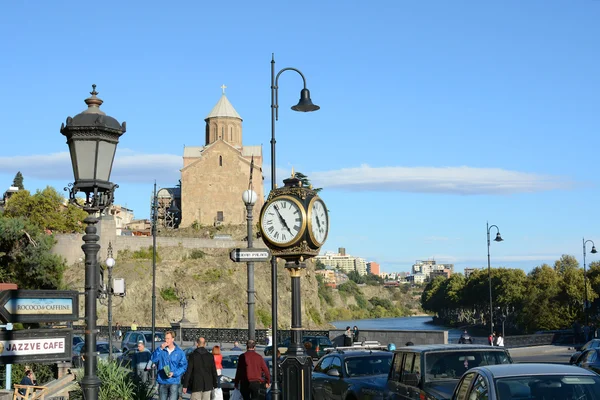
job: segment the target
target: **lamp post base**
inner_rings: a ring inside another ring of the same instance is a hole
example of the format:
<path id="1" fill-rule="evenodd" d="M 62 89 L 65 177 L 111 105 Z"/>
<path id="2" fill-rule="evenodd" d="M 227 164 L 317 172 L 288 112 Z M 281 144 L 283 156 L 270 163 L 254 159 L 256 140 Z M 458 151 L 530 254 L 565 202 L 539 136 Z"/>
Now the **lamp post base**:
<path id="1" fill-rule="evenodd" d="M 281 364 L 283 375 L 283 380 L 282 387 L 284 388 L 283 393 L 283 400 L 310 400 L 312 397 L 312 391 L 311 384 L 313 364 L 312 357 L 308 356 L 290 355 L 286 355 L 285 358 Z"/>

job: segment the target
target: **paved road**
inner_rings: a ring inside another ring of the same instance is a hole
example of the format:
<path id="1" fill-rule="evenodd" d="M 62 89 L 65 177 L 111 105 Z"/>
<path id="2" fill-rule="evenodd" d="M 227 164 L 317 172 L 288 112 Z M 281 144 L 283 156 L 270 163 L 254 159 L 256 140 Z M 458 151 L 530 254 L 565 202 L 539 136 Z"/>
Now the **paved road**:
<path id="1" fill-rule="evenodd" d="M 561 363 L 568 364 L 570 357 L 575 351 L 571 348 L 573 347 L 563 346 L 545 345 L 547 346 L 537 346 L 509 349 L 509 350 L 514 362 L 521 363 L 534 362 Z"/>

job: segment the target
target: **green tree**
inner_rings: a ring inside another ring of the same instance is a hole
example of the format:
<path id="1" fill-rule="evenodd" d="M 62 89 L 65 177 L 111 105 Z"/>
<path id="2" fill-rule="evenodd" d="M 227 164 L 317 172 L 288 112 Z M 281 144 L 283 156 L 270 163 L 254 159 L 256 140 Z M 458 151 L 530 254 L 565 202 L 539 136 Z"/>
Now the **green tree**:
<path id="1" fill-rule="evenodd" d="M 20 190 L 24 190 L 23 180 L 23 176 L 21 172 L 19 171 L 18 171 L 14 178 L 12 186 L 16 187 Z"/>
<path id="2" fill-rule="evenodd" d="M 79 208 L 69 203 L 53 188 L 49 186 L 44 189 L 32 195 L 26 190 L 19 191 L 12 196 L 7 203 L 3 214 L 9 217 L 21 217 L 25 218 L 43 230 L 68 233 L 77 232 L 83 232 L 83 221 L 88 214 Z"/>
<path id="3" fill-rule="evenodd" d="M 325 264 L 321 261 L 320 260 L 316 260 L 315 265 L 315 270 L 322 270 L 326 269 L 326 268 Z"/>
<path id="4" fill-rule="evenodd" d="M 50 252 L 56 240 L 53 236 L 45 234 L 39 227 L 23 218 L 16 218 L 0 215 L 0 278 L 7 282 L 14 282 L 22 289 L 57 289 L 61 287 L 63 271 L 66 267 L 62 258 Z"/>
<path id="5" fill-rule="evenodd" d="M 294 177 L 298 179 L 302 182 L 302 186 L 307 187 L 311 187 L 312 185 L 309 178 L 307 176 L 300 172 L 295 172 L 294 175 Z M 314 191 L 318 193 L 323 190 L 321 189 L 323 188 L 313 188 Z"/>

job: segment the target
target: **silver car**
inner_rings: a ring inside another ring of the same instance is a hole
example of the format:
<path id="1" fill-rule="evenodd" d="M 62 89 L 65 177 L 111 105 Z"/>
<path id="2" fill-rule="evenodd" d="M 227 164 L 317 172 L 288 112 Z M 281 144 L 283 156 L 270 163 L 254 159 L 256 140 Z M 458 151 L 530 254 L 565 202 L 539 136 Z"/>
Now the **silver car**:
<path id="1" fill-rule="evenodd" d="M 600 376 L 590 371 L 575 366 L 555 364 L 529 363 L 525 364 L 514 364 L 482 366 L 468 370 L 462 377 L 455 389 L 452 400 L 467 400 L 476 399 L 499 400 L 527 399 L 542 400 L 593 400 L 600 399 Z"/>
<path id="2" fill-rule="evenodd" d="M 220 386 L 223 392 L 224 399 L 228 399 L 230 391 L 234 390 L 234 385 L 233 381 L 236 373 L 239 357 L 243 352 L 241 351 L 222 351 L 221 354 L 223 358 L 222 361 L 222 370 L 219 379 Z"/>

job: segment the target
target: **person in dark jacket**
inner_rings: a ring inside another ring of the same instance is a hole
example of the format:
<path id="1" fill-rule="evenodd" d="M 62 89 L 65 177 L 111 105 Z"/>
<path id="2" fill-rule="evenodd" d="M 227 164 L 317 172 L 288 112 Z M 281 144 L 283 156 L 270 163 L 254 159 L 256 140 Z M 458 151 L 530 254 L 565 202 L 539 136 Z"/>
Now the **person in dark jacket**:
<path id="1" fill-rule="evenodd" d="M 191 393 L 191 400 L 210 400 L 212 390 L 218 386 L 218 379 L 214 356 L 205 349 L 206 341 L 204 337 L 199 337 L 196 342 L 197 347 L 190 355 L 188 359 L 188 367 L 183 379 L 183 393 Z"/>
<path id="2" fill-rule="evenodd" d="M 34 386 L 36 384 L 33 379 L 33 372 L 30 370 L 25 370 L 25 375 L 20 382 L 20 385 Z M 26 393 L 26 389 L 19 389 L 19 393 L 24 396 Z"/>
<path id="3" fill-rule="evenodd" d="M 359 330 L 357 326 L 354 326 L 353 329 L 353 341 L 355 342 L 359 342 Z"/>
<path id="4" fill-rule="evenodd" d="M 458 342 L 460 344 L 471 344 L 473 343 L 472 339 L 466 330 L 461 334 L 461 336 Z"/>
<path id="5" fill-rule="evenodd" d="M 255 350 L 256 342 L 253 340 L 247 340 L 247 351 L 239 356 L 235 379 L 234 380 L 234 386 L 240 390 L 244 400 L 253 400 L 258 399 L 260 389 L 263 387 L 268 389 L 270 387 L 271 377 L 267 366 L 263 358 Z"/>

